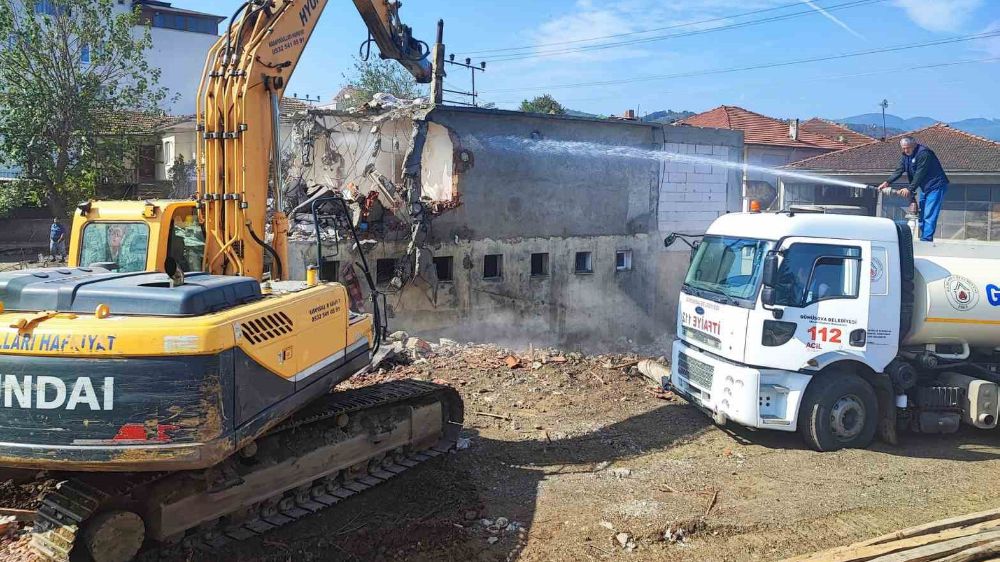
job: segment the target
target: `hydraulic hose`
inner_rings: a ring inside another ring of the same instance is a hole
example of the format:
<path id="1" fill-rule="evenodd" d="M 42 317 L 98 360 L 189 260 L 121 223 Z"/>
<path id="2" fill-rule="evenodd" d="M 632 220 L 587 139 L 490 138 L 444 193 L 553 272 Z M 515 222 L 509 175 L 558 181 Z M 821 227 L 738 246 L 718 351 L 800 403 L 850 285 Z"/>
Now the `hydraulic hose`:
<path id="1" fill-rule="evenodd" d="M 283 265 L 280 258 L 275 250 L 258 237 L 248 223 L 247 229 L 253 240 L 263 248 L 267 252 L 271 255 L 275 265 L 277 276 L 279 279 L 283 277 Z"/>

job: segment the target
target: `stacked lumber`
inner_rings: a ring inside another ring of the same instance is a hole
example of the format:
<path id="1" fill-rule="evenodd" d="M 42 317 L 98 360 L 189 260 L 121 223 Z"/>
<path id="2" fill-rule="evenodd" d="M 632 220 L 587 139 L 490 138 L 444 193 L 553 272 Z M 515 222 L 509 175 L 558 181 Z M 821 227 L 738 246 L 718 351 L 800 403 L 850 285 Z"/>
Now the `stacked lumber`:
<path id="1" fill-rule="evenodd" d="M 788 559 L 782 562 L 972 562 L 991 561 L 1000 562 L 1000 509 L 996 509 L 938 521 L 895 532 L 865 541 L 820 552 Z"/>

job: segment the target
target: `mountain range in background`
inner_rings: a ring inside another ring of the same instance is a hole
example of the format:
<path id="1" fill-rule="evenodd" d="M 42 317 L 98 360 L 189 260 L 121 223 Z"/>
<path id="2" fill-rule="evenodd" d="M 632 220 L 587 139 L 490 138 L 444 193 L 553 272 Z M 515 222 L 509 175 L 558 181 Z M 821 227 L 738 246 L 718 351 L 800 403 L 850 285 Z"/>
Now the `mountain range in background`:
<path id="1" fill-rule="evenodd" d="M 973 134 L 995 140 L 1000 142 L 1000 119 L 972 118 L 948 123 L 951 127 Z M 868 113 L 839 119 L 832 119 L 832 121 L 848 125 L 854 130 L 877 138 L 881 136 L 882 124 L 882 113 Z M 941 121 L 928 117 L 923 116 L 906 119 L 887 113 L 885 117 L 886 131 L 888 136 L 927 127 Z"/>
<path id="2" fill-rule="evenodd" d="M 996 141 L 1000 141 L 1000 119 L 978 118 L 972 118 L 948 123 L 951 127 Z M 830 120 L 844 125 L 851 129 L 874 138 L 880 138 L 882 134 L 882 113 L 867 113 L 843 118 Z M 930 117 L 920 116 L 906 119 L 892 114 L 885 114 L 885 135 L 890 136 L 927 127 L 942 121 Z M 669 124 L 696 114 L 688 111 L 662 110 L 648 113 L 641 117 L 641 121 Z M 601 116 L 589 113 L 567 109 L 567 115 L 582 117 L 600 118 Z"/>
<path id="3" fill-rule="evenodd" d="M 649 122 L 664 123 L 668 124 L 695 115 L 695 113 L 690 111 L 682 111 L 665 110 L 648 113 L 642 117 L 642 121 Z"/>

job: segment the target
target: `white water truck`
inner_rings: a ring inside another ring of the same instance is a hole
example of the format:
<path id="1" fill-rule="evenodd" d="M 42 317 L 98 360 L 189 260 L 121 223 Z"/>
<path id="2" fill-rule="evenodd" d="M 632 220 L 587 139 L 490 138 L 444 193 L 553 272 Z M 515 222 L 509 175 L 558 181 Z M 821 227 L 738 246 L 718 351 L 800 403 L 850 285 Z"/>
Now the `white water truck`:
<path id="1" fill-rule="evenodd" d="M 984 429 L 997 427 L 1000 374 L 1000 246 L 974 242 L 914 242 L 910 227 L 884 218 L 830 214 L 784 212 L 727 214 L 715 220 L 696 249 L 678 303 L 677 336 L 673 348 L 670 379 L 661 381 L 722 424 L 730 422 L 749 427 L 801 433 L 808 445 L 819 451 L 868 446 L 876 434 L 893 444 L 900 429 L 932 434 L 955 432 L 962 423 Z"/>

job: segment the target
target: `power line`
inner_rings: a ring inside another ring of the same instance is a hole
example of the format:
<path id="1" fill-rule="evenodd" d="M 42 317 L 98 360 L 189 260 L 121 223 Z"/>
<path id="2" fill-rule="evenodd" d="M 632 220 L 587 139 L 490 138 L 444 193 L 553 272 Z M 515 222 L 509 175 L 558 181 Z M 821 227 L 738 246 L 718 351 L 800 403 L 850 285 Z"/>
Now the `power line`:
<path id="1" fill-rule="evenodd" d="M 583 87 L 616 85 L 648 81 L 732 73 L 737 72 L 775 68 L 809 63 L 843 59 L 904 50 L 964 42 L 1000 36 L 1000 31 L 993 31 L 971 35 L 920 43 L 916 43 L 819 57 L 815 57 L 772 63 L 759 64 L 740 67 L 648 76 L 624 79 L 549 85 L 532 87 L 495 89 L 486 91 L 486 93 L 543 90 L 550 90 Z"/>
<path id="2" fill-rule="evenodd" d="M 763 18 L 713 27 L 706 29 L 700 29 L 651 37 L 640 38 L 631 40 L 544 51 L 532 53 L 516 53 L 487 60 L 493 63 L 553 56 L 602 50 L 692 36 L 748 27 L 811 15 L 819 13 L 812 8 L 805 10 Z M 831 12 L 884 2 L 887 0 L 851 0 L 851 1 L 829 6 L 824 10 Z"/>
<path id="3" fill-rule="evenodd" d="M 858 73 L 819 76 L 806 78 L 794 77 L 797 83 L 811 82 L 871 76 L 910 71 L 925 70 L 968 64 L 995 62 L 1000 62 L 1000 56 L 975 59 L 968 59 L 907 67 L 894 67 Z M 729 86 L 706 88 L 700 91 L 711 92 L 758 86 L 774 86 L 775 80 L 735 84 Z M 617 95 L 605 95 L 596 97 L 560 99 L 559 102 L 591 101 L 615 98 Z M 499 104 L 520 104 L 520 100 L 506 100 L 493 102 Z M 656 91 L 657 94 L 667 94 L 677 92 L 673 90 Z M 690 89 L 684 89 L 685 92 L 690 93 Z"/>
<path id="4" fill-rule="evenodd" d="M 668 26 L 638 31 L 607 35 L 575 40 L 560 41 L 515 47 L 497 48 L 463 52 L 462 55 L 477 55 L 526 50 L 532 50 L 543 47 L 582 43 L 643 34 L 721 21 L 785 9 L 791 7 L 809 4 L 803 0 L 769 8 L 756 10 L 691 22 L 675 24 Z"/>

